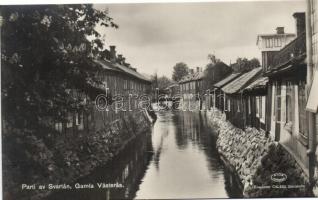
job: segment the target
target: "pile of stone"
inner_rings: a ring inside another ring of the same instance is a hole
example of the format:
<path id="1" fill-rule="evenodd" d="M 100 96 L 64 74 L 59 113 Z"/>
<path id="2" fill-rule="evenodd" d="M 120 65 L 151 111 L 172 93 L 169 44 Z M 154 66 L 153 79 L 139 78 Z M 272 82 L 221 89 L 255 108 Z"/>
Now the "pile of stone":
<path id="1" fill-rule="evenodd" d="M 225 115 L 221 112 L 217 110 L 212 110 L 208 115 L 210 125 L 217 130 L 218 137 L 217 142 L 217 147 L 220 154 L 229 166 L 228 167 L 235 170 L 243 186 L 243 195 L 246 197 L 282 197 L 305 196 L 311 196 L 312 193 L 308 183 L 308 179 L 297 163 L 283 147 L 278 143 L 267 137 L 264 131 L 249 127 L 244 130 L 237 128 L 225 119 Z M 272 175 L 279 173 L 287 178 L 281 182 L 276 182 L 272 180 Z M 297 186 L 297 188 L 284 188 L 285 186 L 290 187 Z"/>

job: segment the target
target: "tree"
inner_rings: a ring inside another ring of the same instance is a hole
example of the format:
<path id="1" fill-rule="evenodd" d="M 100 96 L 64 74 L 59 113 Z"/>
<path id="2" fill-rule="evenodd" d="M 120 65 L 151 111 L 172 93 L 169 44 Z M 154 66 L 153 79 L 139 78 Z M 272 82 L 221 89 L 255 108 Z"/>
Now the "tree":
<path id="1" fill-rule="evenodd" d="M 212 65 L 216 65 L 214 64 L 221 62 L 221 60 L 217 58 L 216 57 L 214 54 L 208 54 L 208 59 Z"/>
<path id="2" fill-rule="evenodd" d="M 232 72 L 232 69 L 227 65 L 218 59 L 217 60 L 216 64 L 210 63 L 206 65 L 204 77 L 206 88 L 212 88 L 213 84 L 221 80 Z"/>
<path id="3" fill-rule="evenodd" d="M 93 64 L 93 60 L 103 48 L 99 33 L 94 29 L 97 24 L 106 27 L 118 27 L 108 15 L 108 12 L 94 9 L 92 5 L 48 5 L 24 6 L 1 6 L 1 15 L 3 16 L 2 37 L 3 44 L 1 47 L 2 55 L 1 60 L 2 64 L 2 100 L 5 120 L 16 128 L 35 129 L 44 124 L 46 118 L 61 120 L 67 112 L 76 110 L 79 106 L 78 100 L 72 96 L 70 89 L 88 93 L 91 85 L 99 82 L 96 78 L 95 74 L 101 68 Z M 89 36 L 93 40 L 87 40 Z"/>
<path id="4" fill-rule="evenodd" d="M 154 93 L 158 92 L 156 90 L 158 87 L 160 95 L 161 94 L 165 92 L 163 91 L 174 82 L 173 81 L 167 77 L 165 76 L 158 77 L 156 73 L 153 77 L 152 75 L 152 79 L 151 79 L 154 91 Z"/>
<path id="5" fill-rule="evenodd" d="M 237 58 L 236 63 L 232 64 L 231 67 L 232 68 L 234 72 L 243 72 L 243 73 L 251 70 L 255 68 L 260 67 L 260 63 L 258 59 L 254 58 L 250 60 L 249 60 L 246 58 Z"/>
<path id="6" fill-rule="evenodd" d="M 158 78 L 158 86 L 159 90 L 163 90 L 165 89 L 173 83 L 169 78 L 165 76 L 162 76 Z"/>
<path id="7" fill-rule="evenodd" d="M 182 62 L 180 62 L 176 64 L 173 68 L 172 80 L 176 81 L 174 82 L 179 82 L 183 77 L 189 74 L 189 70 L 188 66 L 184 63 Z"/>

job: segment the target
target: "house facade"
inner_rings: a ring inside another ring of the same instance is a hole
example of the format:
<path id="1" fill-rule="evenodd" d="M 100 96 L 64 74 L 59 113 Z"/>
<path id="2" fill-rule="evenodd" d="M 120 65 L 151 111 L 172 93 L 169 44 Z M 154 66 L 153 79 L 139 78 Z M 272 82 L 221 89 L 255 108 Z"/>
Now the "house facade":
<path id="1" fill-rule="evenodd" d="M 105 50 L 104 55 L 93 62 L 92 65 L 99 67 L 98 73 L 94 74 L 99 83 L 100 84 L 93 83 L 87 85 L 92 85 L 86 90 L 90 93 L 85 95 L 82 91 L 69 90 L 74 98 L 78 99 L 83 103 L 83 108 L 77 109 L 81 111 L 68 112 L 67 117 L 67 122 L 59 122 L 61 121 L 54 122 L 54 126 L 55 130 L 61 133 L 65 133 L 67 135 L 77 134 L 82 131 L 86 132 L 95 131 L 105 127 L 105 125 L 124 117 L 126 112 L 134 112 L 138 110 L 139 96 L 150 93 L 151 82 L 144 76 L 137 72 L 136 68 L 131 67 L 128 63 L 125 62 L 125 58 L 121 55 L 116 55 L 115 46 L 110 46 L 110 50 Z M 101 98 L 97 97 L 101 94 Z"/>
<path id="2" fill-rule="evenodd" d="M 190 109 L 188 110 L 200 108 L 201 109 L 202 104 L 201 98 L 205 90 L 204 79 L 204 73 L 201 68 L 197 67 L 196 71 L 193 70 L 195 69 L 190 69 L 190 73 L 179 81 L 180 92 L 181 100 L 181 104 L 184 109 Z"/>
<path id="3" fill-rule="evenodd" d="M 264 68 L 265 76 L 267 76 L 269 80 L 268 85 L 268 99 L 270 108 L 267 113 L 266 117 L 270 119 L 268 122 L 269 132 L 270 136 L 284 146 L 286 150 L 292 154 L 308 175 L 309 163 L 306 154 L 308 142 L 308 127 L 306 124 L 306 112 L 305 108 L 306 102 L 306 59 L 306 46 L 305 23 L 305 13 L 295 13 L 294 15 L 297 26 L 297 37 L 276 53 L 273 59 L 268 66 Z"/>
<path id="4" fill-rule="evenodd" d="M 230 74 L 233 70 L 223 62 L 219 62 L 212 67 L 203 71 L 202 68 L 197 67 L 196 73 L 193 68 L 191 69 L 189 75 L 185 76 L 179 83 L 180 89 L 180 93 L 182 100 L 184 106 L 190 102 L 199 103 L 200 109 L 205 108 L 203 109 L 208 109 L 212 108 L 213 98 L 211 95 L 214 88 L 214 84 Z"/>
<path id="5" fill-rule="evenodd" d="M 243 89 L 257 79 L 261 75 L 262 69 L 263 68 L 259 67 L 251 70 L 239 76 L 221 88 L 222 93 L 224 102 L 224 112 L 226 113 L 226 117 L 231 123 L 240 128 L 244 129 L 246 125 L 246 117 L 245 113 L 247 108 L 245 102 L 245 98 L 243 95 Z"/>
<path id="6" fill-rule="evenodd" d="M 224 100 L 225 101 L 224 97 L 224 93 L 222 92 L 221 88 L 241 75 L 241 73 L 233 73 L 231 74 L 222 80 L 214 84 L 213 87 L 212 92 L 211 90 L 212 107 L 217 108 L 220 110 L 225 110 L 224 106 L 225 106 Z"/>
<path id="7" fill-rule="evenodd" d="M 307 0 L 306 30 L 307 44 L 307 80 L 308 98 L 306 108 L 308 119 L 308 138 L 309 142 L 308 147 L 308 154 L 310 166 L 317 166 L 315 167 L 309 167 L 309 173 L 310 177 L 318 177 L 318 166 L 317 162 L 318 160 L 318 156 L 316 152 L 317 147 L 318 135 L 318 116 L 317 112 L 318 108 L 318 72 L 317 74 L 318 66 L 318 13 L 318 2 L 315 0 Z"/>

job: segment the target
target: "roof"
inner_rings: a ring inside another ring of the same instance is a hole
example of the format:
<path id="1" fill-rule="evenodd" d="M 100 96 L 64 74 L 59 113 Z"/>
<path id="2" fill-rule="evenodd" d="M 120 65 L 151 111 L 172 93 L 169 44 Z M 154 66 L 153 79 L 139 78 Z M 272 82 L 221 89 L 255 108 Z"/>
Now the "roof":
<path id="1" fill-rule="evenodd" d="M 151 81 L 148 79 L 147 78 L 136 71 L 132 69 L 125 66 L 121 65 L 117 63 L 114 65 L 123 71 L 139 79 L 146 81 Z"/>
<path id="2" fill-rule="evenodd" d="M 257 79 L 246 87 L 246 88 L 243 89 L 245 90 L 251 90 L 260 88 L 264 88 L 266 85 L 268 81 L 268 77 L 261 77 Z"/>
<path id="3" fill-rule="evenodd" d="M 223 87 L 223 86 L 231 81 L 241 75 L 241 73 L 233 73 L 231 74 L 224 79 L 223 79 L 212 86 L 219 88 Z"/>
<path id="4" fill-rule="evenodd" d="M 97 59 L 93 61 L 103 67 L 103 69 L 115 71 L 119 71 L 116 67 L 112 66 L 112 63 L 108 61 L 102 60 L 97 60 Z"/>
<path id="5" fill-rule="evenodd" d="M 237 78 L 235 79 L 231 82 L 223 87 L 222 88 L 222 89 L 225 93 L 232 94 L 237 92 L 243 88 L 244 87 L 254 78 L 261 73 L 262 69 L 261 66 L 243 74 Z"/>
<path id="6" fill-rule="evenodd" d="M 123 65 L 117 63 L 113 63 L 109 61 L 105 60 L 102 60 L 98 59 L 100 60 L 95 60 L 95 64 L 96 63 L 102 66 L 104 69 L 113 71 L 120 72 L 127 74 L 136 78 L 142 80 L 149 82 L 150 82 L 150 80 L 144 76 L 133 69 Z"/>
<path id="7" fill-rule="evenodd" d="M 204 72 L 195 72 L 190 74 L 189 74 L 182 78 L 179 82 L 180 83 L 191 82 L 189 81 L 199 80 L 203 78 L 204 76 Z"/>
<path id="8" fill-rule="evenodd" d="M 257 35 L 257 39 L 256 44 L 258 44 L 259 38 L 262 37 L 272 37 L 276 36 L 281 37 L 283 36 L 284 37 L 294 36 L 295 38 L 296 34 L 292 33 L 287 33 L 281 34 L 273 33 L 271 34 L 259 34 Z"/>
<path id="9" fill-rule="evenodd" d="M 173 84 L 172 84 L 165 89 L 168 89 L 174 87 L 179 87 L 179 85 L 175 83 Z"/>

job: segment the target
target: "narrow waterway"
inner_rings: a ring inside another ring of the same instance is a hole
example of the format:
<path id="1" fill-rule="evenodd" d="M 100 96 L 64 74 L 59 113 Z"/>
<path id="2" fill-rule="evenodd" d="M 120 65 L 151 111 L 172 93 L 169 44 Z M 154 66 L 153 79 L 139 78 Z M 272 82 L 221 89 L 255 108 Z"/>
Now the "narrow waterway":
<path id="1" fill-rule="evenodd" d="M 234 176 L 224 166 L 221 161 L 216 149 L 216 136 L 213 132 L 213 128 L 208 126 L 206 120 L 205 113 L 193 112 L 182 112 L 162 111 L 157 113 L 158 119 L 151 132 L 140 136 L 132 143 L 111 162 L 106 166 L 99 168 L 90 175 L 78 181 L 81 185 L 90 183 L 96 186 L 97 183 L 120 183 L 124 187 L 101 189 L 97 187 L 88 189 L 74 189 L 67 191 L 59 192 L 51 195 L 50 199 L 89 199 L 93 200 L 104 199 L 114 199 L 133 198 L 137 199 L 194 198 L 214 198 L 241 197 L 241 192 L 238 188 Z"/>

